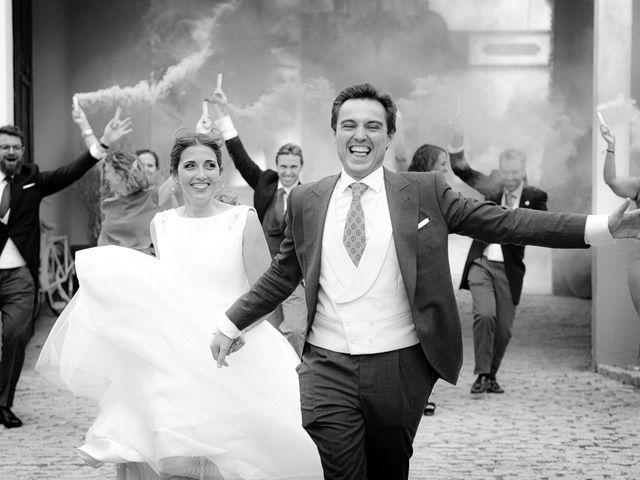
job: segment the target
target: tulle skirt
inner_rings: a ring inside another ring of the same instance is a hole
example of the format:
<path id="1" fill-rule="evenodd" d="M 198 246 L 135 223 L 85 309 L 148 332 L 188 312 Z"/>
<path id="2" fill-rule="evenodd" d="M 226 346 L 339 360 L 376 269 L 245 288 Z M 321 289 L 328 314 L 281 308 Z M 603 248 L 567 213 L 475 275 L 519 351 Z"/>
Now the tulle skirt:
<path id="1" fill-rule="evenodd" d="M 110 246 L 78 252 L 76 263 L 81 288 L 55 324 L 45 344 L 36 368 L 42 374 L 75 394 L 95 399 L 100 405 L 98 416 L 86 435 L 86 442 L 78 451 L 89 464 L 138 462 L 147 464 L 157 473 L 200 479 L 322 479 L 322 473 L 317 449 L 301 426 L 298 379 L 295 370 L 299 359 L 284 337 L 266 321 L 246 333 L 246 345 L 228 358 L 230 367 L 217 369 L 208 345 L 216 328 L 216 319 L 234 299 L 174 278 L 156 258 L 128 249 Z"/>

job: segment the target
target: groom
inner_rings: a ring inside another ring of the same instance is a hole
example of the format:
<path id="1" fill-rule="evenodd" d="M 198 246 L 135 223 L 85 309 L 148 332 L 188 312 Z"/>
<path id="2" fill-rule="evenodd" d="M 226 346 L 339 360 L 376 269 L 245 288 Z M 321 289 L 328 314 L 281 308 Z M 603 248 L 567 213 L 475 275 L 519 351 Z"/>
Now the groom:
<path id="1" fill-rule="evenodd" d="M 609 217 L 551 213 L 522 209 L 505 209 L 490 202 L 481 202 L 464 198 L 450 189 L 441 173 L 393 173 L 381 167 L 395 130 L 396 107 L 392 99 L 368 84 L 348 87 L 337 96 L 332 109 L 331 124 L 342 169 L 340 174 L 294 188 L 289 198 L 285 238 L 271 266 L 246 294 L 231 306 L 210 345 L 219 367 L 226 364 L 225 357 L 236 348 L 238 333 L 286 299 L 304 277 L 308 310 L 307 341 L 298 371 L 303 425 L 318 447 L 326 480 L 407 480 L 412 444 L 427 399 L 438 377 L 455 384 L 462 364 L 461 328 L 448 265 L 447 240 L 449 233 L 467 235 L 491 243 L 530 244 L 559 248 L 581 248 L 616 237 L 634 237 L 640 233 L 640 210 L 625 214 L 629 200 Z"/>

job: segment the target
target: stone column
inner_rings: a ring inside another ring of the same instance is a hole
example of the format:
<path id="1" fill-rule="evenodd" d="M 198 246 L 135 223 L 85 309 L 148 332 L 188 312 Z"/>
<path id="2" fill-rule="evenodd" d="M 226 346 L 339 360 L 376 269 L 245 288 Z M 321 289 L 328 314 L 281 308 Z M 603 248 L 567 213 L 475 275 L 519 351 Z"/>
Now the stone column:
<path id="1" fill-rule="evenodd" d="M 627 268 L 629 252 L 638 246 L 627 240 L 615 244 L 592 248 L 593 254 L 592 281 L 593 292 L 592 317 L 592 345 L 594 366 L 605 364 L 623 366 L 637 362 L 640 337 L 640 321 L 633 307 L 627 283 Z M 594 106 L 601 105 L 618 98 L 630 99 L 632 20 L 632 0 L 595 0 L 594 34 Z M 623 200 L 614 195 L 603 180 L 603 169 L 606 144 L 600 135 L 598 121 L 594 111 L 593 118 L 593 171 L 592 206 L 594 214 L 608 214 Z M 625 176 L 629 175 L 629 121 L 627 115 L 616 114 L 612 109 L 608 117 L 605 109 L 604 114 L 616 138 L 616 175 Z"/>
<path id="2" fill-rule="evenodd" d="M 0 32 L 5 32 L 0 34 L 0 125 L 12 124 L 14 119 L 13 79 L 13 39 L 12 16 L 12 0 L 0 0 Z"/>

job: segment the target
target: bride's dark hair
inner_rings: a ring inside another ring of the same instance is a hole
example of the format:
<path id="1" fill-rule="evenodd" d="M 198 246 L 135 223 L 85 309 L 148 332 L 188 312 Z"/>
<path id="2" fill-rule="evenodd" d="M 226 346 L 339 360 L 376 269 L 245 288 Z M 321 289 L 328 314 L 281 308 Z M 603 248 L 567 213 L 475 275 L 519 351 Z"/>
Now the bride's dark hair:
<path id="1" fill-rule="evenodd" d="M 212 149 L 215 153 L 220 172 L 222 172 L 222 155 L 221 150 L 223 142 L 223 138 L 221 133 L 218 129 L 213 129 L 207 134 L 197 133 L 185 128 L 180 128 L 174 134 L 174 144 L 170 153 L 170 173 L 176 178 L 179 163 L 182 152 L 189 147 L 200 145 L 206 146 Z M 219 201 L 237 206 L 237 199 L 235 195 L 223 192 L 221 192 L 215 196 Z"/>
<path id="2" fill-rule="evenodd" d="M 211 130 L 209 134 L 196 133 L 187 129 L 178 129 L 174 135 L 174 144 L 170 153 L 170 173 L 176 176 L 181 154 L 185 149 L 192 146 L 201 145 L 211 148 L 215 153 L 220 172 L 222 172 L 222 156 L 221 149 L 223 141 L 221 132 L 215 129 Z"/>

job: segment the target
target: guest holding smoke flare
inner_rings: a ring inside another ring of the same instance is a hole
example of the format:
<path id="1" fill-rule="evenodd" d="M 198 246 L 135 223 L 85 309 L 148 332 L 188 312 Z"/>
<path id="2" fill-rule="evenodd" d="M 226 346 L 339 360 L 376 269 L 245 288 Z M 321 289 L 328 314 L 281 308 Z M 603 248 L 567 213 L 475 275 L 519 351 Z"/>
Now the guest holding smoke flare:
<path id="1" fill-rule="evenodd" d="M 87 433 L 85 444 L 77 450 L 83 459 L 95 468 L 104 463 L 118 463 L 117 480 L 201 479 L 322 480 L 320 461 L 315 445 L 302 428 L 295 368 L 300 362 L 284 337 L 267 321 L 245 333 L 251 344 L 234 358 L 234 374 L 216 369 L 210 355 L 209 338 L 216 326 L 211 315 L 224 316 L 224 309 L 246 290 L 268 266 L 271 258 L 254 208 L 226 203 L 217 200 L 221 188 L 221 137 L 180 131 L 171 150 L 171 175 L 184 193 L 185 206 L 156 214 L 150 227 L 158 259 L 117 245 L 79 251 L 76 260 L 80 289 L 53 327 L 35 369 L 75 393 L 101 402 L 98 416 Z M 243 344 L 242 336 L 233 348 Z"/>
<path id="2" fill-rule="evenodd" d="M 249 156 L 228 113 L 226 96 L 221 87 L 221 76 L 218 75 L 218 84 L 214 93 L 208 100 L 214 104 L 220 115 L 214 124 L 223 134 L 228 152 L 236 167 L 245 180 L 254 191 L 254 204 L 264 232 L 272 258 L 278 253 L 280 245 L 284 237 L 284 220 L 288 196 L 293 188 L 300 184 L 299 177 L 304 164 L 301 148 L 293 143 L 284 144 L 278 150 L 275 157 L 276 171 L 270 169 L 262 170 Z M 301 356 L 305 340 L 307 311 L 304 291 L 304 287 L 300 284 L 284 302 L 277 307 L 270 320 L 283 334 L 289 341 L 299 356 Z M 208 116 L 205 100 L 203 114 L 197 128 L 205 132 L 213 126 Z"/>
<path id="3" fill-rule="evenodd" d="M 122 151 L 109 152 L 103 160 L 101 174 L 101 209 L 102 219 L 98 245 L 117 245 L 134 249 L 147 253 L 152 253 L 152 244 L 148 226 L 151 220 L 160 207 L 170 200 L 176 185 L 171 176 L 159 185 L 155 185 L 148 176 L 146 169 L 136 155 Z M 98 143 L 85 114 L 78 102 L 74 99 L 72 117 L 77 124 L 88 147 Z M 127 133 L 131 132 L 131 122 L 128 117 L 121 121 Z M 114 118 L 119 119 L 121 111 L 119 107 Z"/>
<path id="4" fill-rule="evenodd" d="M 23 157 L 25 149 L 23 133 L 17 126 L 9 125 L 0 127 L 0 242 L 0 328 L 2 335 L 2 349 L 0 365 L 0 422 L 7 428 L 16 428 L 22 426 L 22 421 L 11 411 L 17 386 L 24 362 L 26 346 L 33 331 L 33 306 L 37 287 L 40 247 L 40 229 L 39 206 L 42 199 L 67 187 L 82 177 L 104 154 L 104 149 L 116 142 L 127 133 L 125 124 L 115 116 L 106 126 L 100 142 L 90 148 L 76 160 L 56 169 L 41 172 L 36 164 L 23 164 Z"/>
<path id="5" fill-rule="evenodd" d="M 616 174 L 615 155 L 615 137 L 605 122 L 600 112 L 597 112 L 600 125 L 601 135 L 607 143 L 606 153 L 603 174 L 605 182 L 617 196 L 624 198 L 630 198 L 635 202 L 637 207 L 640 198 L 640 177 L 636 176 L 626 177 L 621 177 Z M 640 317 L 640 248 L 636 246 L 630 253 L 627 269 L 627 276 L 628 286 L 635 309 Z M 637 359 L 640 361 L 640 351 Z"/>

